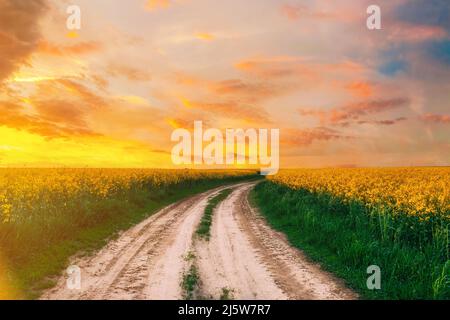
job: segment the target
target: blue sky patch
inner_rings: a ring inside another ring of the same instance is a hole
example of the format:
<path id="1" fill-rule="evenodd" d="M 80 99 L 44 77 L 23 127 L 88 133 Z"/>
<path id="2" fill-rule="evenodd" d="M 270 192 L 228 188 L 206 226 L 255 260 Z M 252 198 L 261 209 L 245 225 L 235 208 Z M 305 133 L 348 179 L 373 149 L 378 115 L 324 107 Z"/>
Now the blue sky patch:
<path id="1" fill-rule="evenodd" d="M 445 40 L 443 41 L 433 42 L 429 45 L 428 52 L 431 54 L 432 58 L 433 58 L 439 61 L 450 65 L 450 40 Z"/>
<path id="2" fill-rule="evenodd" d="M 397 73 L 402 72 L 407 70 L 407 63 L 403 60 L 391 60 L 381 65 L 378 69 L 379 72 L 385 75 L 390 76 L 395 76 Z"/>

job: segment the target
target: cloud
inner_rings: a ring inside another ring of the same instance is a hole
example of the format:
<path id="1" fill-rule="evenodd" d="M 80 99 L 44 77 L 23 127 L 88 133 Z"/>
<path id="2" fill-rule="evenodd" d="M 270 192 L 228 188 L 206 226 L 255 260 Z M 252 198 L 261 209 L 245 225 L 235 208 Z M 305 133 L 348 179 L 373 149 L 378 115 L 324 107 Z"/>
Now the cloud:
<path id="1" fill-rule="evenodd" d="M 397 7 L 393 14 L 394 22 L 393 20 L 394 27 L 388 40 L 398 42 L 411 42 L 416 45 L 413 47 L 406 47 L 404 51 L 408 50 L 423 53 L 427 60 L 427 64 L 432 64 L 435 60 L 445 64 L 450 64 L 450 2 L 446 0 L 413 0 L 406 1 Z"/>
<path id="2" fill-rule="evenodd" d="M 406 120 L 408 119 L 405 117 L 398 117 L 398 118 L 387 120 L 360 120 L 355 123 L 360 124 L 367 124 L 384 125 L 393 125 Z"/>
<path id="3" fill-rule="evenodd" d="M 450 115 L 434 114 L 428 113 L 421 116 L 420 115 L 421 120 L 422 120 L 426 122 L 432 123 L 449 124 L 450 122 Z"/>
<path id="4" fill-rule="evenodd" d="M 374 89 L 372 84 L 368 82 L 362 81 L 354 81 L 347 85 L 346 84 L 346 89 L 350 91 L 353 95 L 362 97 L 367 98 L 373 94 Z"/>
<path id="5" fill-rule="evenodd" d="M 268 83 L 255 81 L 246 81 L 239 79 L 230 79 L 212 83 L 209 87 L 212 92 L 219 95 L 227 95 L 234 96 L 239 99 L 243 101 L 254 102 L 265 100 L 268 98 L 274 97 L 280 95 L 289 90 L 289 87 L 282 87 L 275 84 Z"/>
<path id="6" fill-rule="evenodd" d="M 65 89 L 69 91 L 71 95 L 79 98 L 88 106 L 92 108 L 102 108 L 107 104 L 105 99 L 99 95 L 95 93 L 90 89 L 88 87 L 73 80 L 67 79 L 58 79 L 47 83 L 50 85 L 54 84 L 55 85 L 62 85 Z M 53 92 L 56 88 L 52 88 Z"/>
<path id="7" fill-rule="evenodd" d="M 236 101 L 191 101 L 183 98 L 182 104 L 189 107 L 189 109 L 201 110 L 201 111 L 209 113 L 217 117 L 225 118 L 238 119 L 246 121 L 256 122 L 261 123 L 271 123 L 270 117 L 265 110 L 265 109 L 251 105 L 244 105 Z"/>
<path id="8" fill-rule="evenodd" d="M 289 19 L 292 20 L 298 20 L 300 17 L 302 13 L 306 11 L 306 7 L 301 5 L 295 5 L 285 4 L 281 6 L 281 13 Z"/>
<path id="9" fill-rule="evenodd" d="M 96 87 L 104 91 L 105 91 L 109 84 L 108 80 L 102 76 L 101 76 L 97 74 L 93 74 L 89 76 L 91 80 L 96 86 Z"/>
<path id="10" fill-rule="evenodd" d="M 123 64 L 111 64 L 107 67 L 106 71 L 110 76 L 115 77 L 124 77 L 131 81 L 150 81 L 152 78 L 149 72 L 144 68 L 138 68 Z"/>
<path id="11" fill-rule="evenodd" d="M 195 88 L 204 91 L 205 89 L 209 93 L 218 96 L 232 98 L 241 102 L 242 103 L 257 103 L 286 93 L 293 89 L 292 87 L 286 84 L 278 85 L 272 82 L 252 79 L 243 79 L 235 78 L 218 81 L 214 80 L 209 80 L 185 73 L 177 72 L 175 75 L 175 80 L 176 84 Z"/>
<path id="12" fill-rule="evenodd" d="M 405 98 L 393 98 L 395 99 L 379 100 L 374 100 L 355 103 L 333 108 L 328 110 L 320 110 L 309 108 L 303 108 L 299 109 L 299 113 L 304 116 L 312 116 L 317 117 L 322 124 L 328 123 L 331 124 L 350 124 L 346 121 L 355 122 L 362 117 L 395 109 L 401 107 L 408 105 L 409 100 Z"/>
<path id="13" fill-rule="evenodd" d="M 22 0 L 2 0 L 0 3 L 0 82 L 6 78 L 18 68 L 27 62 L 28 58 L 35 50 L 41 37 L 39 29 L 39 23 L 40 19 L 48 9 L 47 5 L 45 0 L 36 0 L 32 1 Z"/>
<path id="14" fill-rule="evenodd" d="M 59 124 L 46 119 L 37 115 L 27 114 L 22 105 L 16 103 L 4 101 L 0 101 L 0 124 L 12 128 L 25 130 L 29 132 L 35 133 L 48 138 L 76 136 L 93 136 L 98 134 L 85 127 L 75 126 L 67 124 Z"/>
<path id="15" fill-rule="evenodd" d="M 106 99 L 96 93 L 88 87 L 77 82 L 71 79 L 53 79 L 35 83 L 36 91 L 25 99 L 21 99 L 25 104 L 12 97 L 9 102 L 2 102 L 1 107 L 2 118 L 0 119 L 0 123 L 9 127 L 22 129 L 48 137 L 67 137 L 81 135 L 99 135 L 87 124 L 87 119 L 92 111 L 97 110 L 105 110 L 109 103 Z"/>
<path id="16" fill-rule="evenodd" d="M 87 54 L 100 51 L 103 46 L 98 42 L 93 41 L 83 42 L 71 45 L 66 46 L 53 44 L 43 40 L 39 44 L 37 51 L 40 53 L 56 56 L 76 55 L 80 55 Z"/>
<path id="17" fill-rule="evenodd" d="M 243 60 L 234 65 L 237 69 L 246 73 L 265 78 L 280 78 L 292 76 L 300 73 L 306 76 L 315 74 L 312 68 L 308 66 L 305 59 L 301 57 L 287 56 L 273 56 L 271 57 L 259 57 Z"/>
<path id="18" fill-rule="evenodd" d="M 88 82 L 81 84 L 79 79 L 55 79 L 41 82 L 35 84 L 35 91 L 25 99 L 10 97 L 10 102 L 2 102 L 0 109 L 0 124 L 38 134 L 50 138 L 64 137 L 70 138 L 82 135 L 106 135 L 119 138 L 133 139 L 141 141 L 156 141 L 166 134 L 161 131 L 163 118 L 167 112 L 150 107 L 143 98 L 136 96 L 118 96 L 102 91 L 97 91 L 96 86 Z"/>
<path id="19" fill-rule="evenodd" d="M 348 18 L 347 16 L 341 13 L 334 13 L 318 10 L 314 10 L 304 5 L 300 4 L 283 4 L 280 9 L 282 15 L 283 15 L 290 20 L 295 21 L 300 20 L 301 18 L 324 19 L 328 19 L 347 20 Z"/>
<path id="20" fill-rule="evenodd" d="M 281 130 L 280 135 L 282 145 L 291 146 L 307 146 L 311 144 L 316 141 L 327 141 L 341 139 L 349 139 L 353 137 L 345 135 L 336 130 L 325 127 L 317 127 L 315 128 L 304 129 L 290 128 L 285 128 Z"/>
<path id="21" fill-rule="evenodd" d="M 417 25 L 409 23 L 393 22 L 391 27 L 389 28 L 387 36 L 387 40 L 391 41 L 416 43 L 431 40 L 437 40 L 444 39 L 448 36 L 447 32 L 444 28 L 439 26 L 421 25 Z"/>
<path id="22" fill-rule="evenodd" d="M 80 127 L 85 127 L 86 129 L 85 115 L 87 111 L 83 105 L 79 103 L 75 103 L 63 100 L 51 100 L 48 99 L 44 100 L 33 101 L 33 105 L 38 113 L 40 118 L 46 120 L 53 122 Z"/>
<path id="23" fill-rule="evenodd" d="M 367 70 L 365 67 L 358 63 L 352 61 L 346 60 L 334 63 L 326 63 L 309 59 L 299 56 L 271 56 L 267 57 L 257 57 L 240 61 L 235 64 L 235 68 L 245 73 L 265 79 L 277 79 L 296 78 L 300 77 L 313 81 L 322 78 L 326 74 L 332 74 L 336 73 L 342 75 L 350 75 L 361 74 Z"/>
<path id="24" fill-rule="evenodd" d="M 197 33 L 195 36 L 197 39 L 205 41 L 211 41 L 215 39 L 215 37 L 214 35 L 210 33 L 203 32 L 201 33 Z"/>
<path id="25" fill-rule="evenodd" d="M 171 6 L 172 2 L 171 0 L 147 0 L 145 7 L 147 11 L 152 11 L 160 9 L 166 9 Z"/>
<path id="26" fill-rule="evenodd" d="M 190 120 L 185 119 L 181 118 L 167 118 L 166 121 L 171 127 L 175 129 L 180 128 L 186 128 L 184 129 L 190 128 L 192 127 L 195 120 L 194 119 Z"/>
<path id="27" fill-rule="evenodd" d="M 401 20 L 412 24 L 416 24 L 432 26 L 438 26 L 443 28 L 450 32 L 450 2 L 447 0 L 414 0 L 410 1 L 406 1 L 395 9 L 395 17 Z"/>

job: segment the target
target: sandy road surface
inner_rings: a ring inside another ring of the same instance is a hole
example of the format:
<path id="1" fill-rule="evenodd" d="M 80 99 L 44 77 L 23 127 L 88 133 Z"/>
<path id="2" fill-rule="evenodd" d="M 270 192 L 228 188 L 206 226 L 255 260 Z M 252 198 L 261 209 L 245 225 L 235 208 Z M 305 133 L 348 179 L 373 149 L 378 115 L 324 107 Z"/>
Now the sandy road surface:
<path id="1" fill-rule="evenodd" d="M 310 262 L 297 250 L 290 246 L 284 236 L 271 229 L 264 220 L 250 205 L 248 201 L 248 193 L 254 184 L 248 184 L 238 188 L 225 200 L 221 203 L 214 214 L 210 241 L 196 241 L 195 245 L 198 258 L 198 265 L 201 281 L 201 294 L 206 297 L 220 298 L 224 288 L 231 291 L 232 297 L 236 299 L 353 299 L 357 297 L 342 285 L 342 283 L 320 269 L 320 267 Z"/>
<path id="2" fill-rule="evenodd" d="M 182 279 L 192 262 L 185 258 L 191 252 L 195 254 L 194 263 L 197 267 L 200 277 L 198 297 L 218 299 L 227 289 L 232 297 L 238 299 L 348 299 L 355 298 L 354 294 L 348 290 L 337 280 L 310 262 L 297 250 L 290 247 L 284 237 L 272 230 L 248 203 L 247 196 L 254 183 L 244 183 L 233 186 L 234 192 L 215 209 L 210 241 L 199 239 L 194 233 L 209 199 L 218 193 L 222 188 L 215 189 L 190 198 L 169 206 L 123 233 L 93 256 L 75 259 L 71 262 L 81 268 L 81 289 L 67 289 L 66 277 L 61 277 L 56 286 L 43 294 L 40 299 L 182 299 L 184 295 L 181 285 Z"/>

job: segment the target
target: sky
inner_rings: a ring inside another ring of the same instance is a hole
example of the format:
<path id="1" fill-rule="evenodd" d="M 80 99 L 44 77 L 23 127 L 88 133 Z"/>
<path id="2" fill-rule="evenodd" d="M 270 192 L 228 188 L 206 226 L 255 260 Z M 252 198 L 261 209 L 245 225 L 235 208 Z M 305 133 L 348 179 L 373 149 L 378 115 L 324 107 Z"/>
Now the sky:
<path id="1" fill-rule="evenodd" d="M 280 132 L 280 162 L 282 167 L 449 166 L 450 151 L 450 2 L 446 0 L 337 0 L 225 0 L 71 0 L 0 0 L 0 167 L 172 167 L 170 134 L 178 127 L 192 130 L 195 120 L 202 120 L 205 128 L 278 128 Z M 370 30 L 366 27 L 367 7 L 376 3 L 381 9 L 381 30 Z M 81 29 L 73 31 L 66 27 L 68 5 L 78 5 L 81 10 Z"/>

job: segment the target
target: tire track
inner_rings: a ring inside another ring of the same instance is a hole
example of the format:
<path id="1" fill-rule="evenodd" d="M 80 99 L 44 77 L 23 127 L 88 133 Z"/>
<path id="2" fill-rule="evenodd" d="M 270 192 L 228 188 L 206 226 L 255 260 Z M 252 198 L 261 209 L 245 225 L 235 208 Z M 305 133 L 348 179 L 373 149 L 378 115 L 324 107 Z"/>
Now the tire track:
<path id="1" fill-rule="evenodd" d="M 92 257 L 74 258 L 71 264 L 81 267 L 81 290 L 69 290 L 66 285 L 66 277 L 61 277 L 55 287 L 42 294 L 41 299 L 176 299 L 181 298 L 181 291 L 179 287 L 180 279 L 185 263 L 183 257 L 191 244 L 194 227 L 198 222 L 209 198 L 217 193 L 225 187 L 220 187 L 169 206 L 148 218 L 139 224 L 122 233 L 117 239 L 112 241 Z"/>
<path id="2" fill-rule="evenodd" d="M 249 184 L 239 187 L 217 208 L 213 218 L 212 234 L 209 242 L 201 241 L 196 242 L 196 247 L 201 283 L 201 292 L 206 297 L 219 299 L 225 288 L 232 290 L 233 297 L 237 299 L 353 299 L 357 296 L 349 290 L 337 279 L 320 269 L 318 265 L 312 263 L 298 250 L 289 245 L 284 236 L 271 229 L 264 220 L 250 205 L 248 201 L 248 193 L 255 184 Z"/>

